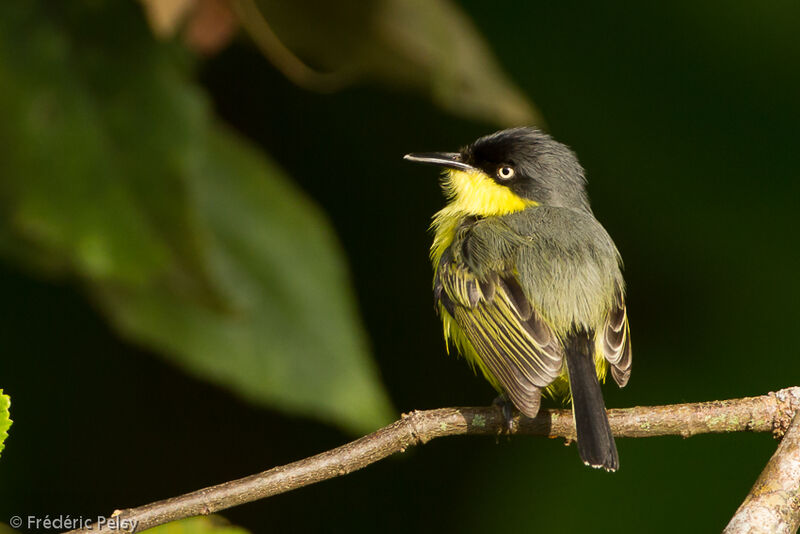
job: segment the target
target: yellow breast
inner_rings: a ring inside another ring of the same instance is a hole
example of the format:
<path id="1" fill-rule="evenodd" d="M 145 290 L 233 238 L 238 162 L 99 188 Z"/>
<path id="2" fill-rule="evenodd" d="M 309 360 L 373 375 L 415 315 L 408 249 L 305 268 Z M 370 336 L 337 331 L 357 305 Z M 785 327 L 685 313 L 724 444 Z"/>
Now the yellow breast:
<path id="1" fill-rule="evenodd" d="M 505 215 L 521 211 L 532 205 L 536 205 L 536 202 L 518 196 L 509 188 L 499 184 L 481 171 L 471 171 L 447 170 L 443 184 L 444 191 L 450 201 L 447 206 L 435 214 L 431 227 L 435 233 L 434 241 L 431 247 L 431 257 L 435 269 L 445 249 L 450 246 L 459 223 L 464 217 L 471 216 L 485 217 Z"/>

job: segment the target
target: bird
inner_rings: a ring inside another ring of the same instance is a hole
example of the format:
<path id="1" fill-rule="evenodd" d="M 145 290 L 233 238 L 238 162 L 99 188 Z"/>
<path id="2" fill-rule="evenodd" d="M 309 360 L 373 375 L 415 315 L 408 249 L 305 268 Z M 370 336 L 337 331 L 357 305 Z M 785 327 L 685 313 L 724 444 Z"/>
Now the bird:
<path id="1" fill-rule="evenodd" d="M 618 387 L 625 387 L 631 374 L 632 352 L 621 257 L 609 234 L 594 216 L 587 196 L 585 172 L 573 151 L 544 132 L 532 127 L 515 127 L 484 136 L 455 152 L 406 153 L 405 160 L 442 167 L 441 185 L 448 203 L 432 217 L 431 230 L 434 236 L 430 254 L 434 272 L 433 289 L 436 310 L 441 319 L 448 354 L 453 347 L 496 388 L 507 424 L 512 425 L 511 405 L 530 419 L 538 414 L 542 395 L 571 401 L 579 455 L 586 465 L 611 471 L 619 469 L 619 458 L 600 387 L 609 370 Z"/>

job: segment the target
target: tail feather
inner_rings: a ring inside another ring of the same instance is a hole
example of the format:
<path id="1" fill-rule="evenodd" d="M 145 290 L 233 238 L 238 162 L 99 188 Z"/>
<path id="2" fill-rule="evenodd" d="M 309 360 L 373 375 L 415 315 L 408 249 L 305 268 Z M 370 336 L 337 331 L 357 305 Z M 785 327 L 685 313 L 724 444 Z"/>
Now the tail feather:
<path id="1" fill-rule="evenodd" d="M 594 344 L 588 332 L 579 332 L 569 336 L 565 343 L 565 352 L 572 396 L 573 411 L 577 434 L 577 443 L 580 456 L 584 463 L 596 468 L 603 468 L 608 471 L 616 471 L 619 466 L 618 454 L 613 435 L 611 431 L 594 362 Z"/>

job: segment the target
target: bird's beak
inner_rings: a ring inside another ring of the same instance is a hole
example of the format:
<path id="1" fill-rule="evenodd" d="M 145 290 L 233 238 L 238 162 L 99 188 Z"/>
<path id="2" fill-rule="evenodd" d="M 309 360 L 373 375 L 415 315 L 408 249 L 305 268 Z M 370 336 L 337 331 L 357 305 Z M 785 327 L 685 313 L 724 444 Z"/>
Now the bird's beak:
<path id="1" fill-rule="evenodd" d="M 431 153 L 411 153 L 404 156 L 405 160 L 440 166 L 447 168 L 465 171 L 469 171 L 476 170 L 472 166 L 464 162 L 461 154 L 456 152 L 451 153 L 445 152 L 433 152 Z"/>

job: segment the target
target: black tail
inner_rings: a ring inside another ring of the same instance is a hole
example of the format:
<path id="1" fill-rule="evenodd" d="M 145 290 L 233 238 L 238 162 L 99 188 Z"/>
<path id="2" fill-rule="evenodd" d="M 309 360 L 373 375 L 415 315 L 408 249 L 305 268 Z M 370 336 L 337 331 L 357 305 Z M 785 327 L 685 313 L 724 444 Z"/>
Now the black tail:
<path id="1" fill-rule="evenodd" d="M 577 443 L 580 456 L 584 463 L 596 468 L 602 467 L 608 471 L 616 471 L 619 466 L 618 454 L 606 411 L 599 382 L 597 376 L 593 355 L 595 351 L 593 341 L 587 332 L 580 332 L 570 335 L 565 341 L 565 352 L 572 395 L 573 411 L 577 434 Z"/>

